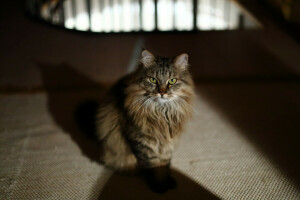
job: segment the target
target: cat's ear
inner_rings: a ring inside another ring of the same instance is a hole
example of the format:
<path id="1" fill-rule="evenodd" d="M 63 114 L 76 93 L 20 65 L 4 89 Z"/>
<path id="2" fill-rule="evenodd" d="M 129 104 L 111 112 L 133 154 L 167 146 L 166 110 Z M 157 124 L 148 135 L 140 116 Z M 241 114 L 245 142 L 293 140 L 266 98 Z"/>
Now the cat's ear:
<path id="1" fill-rule="evenodd" d="M 182 54 L 181 54 L 174 59 L 174 65 L 178 68 L 182 70 L 183 70 L 187 69 L 189 65 L 188 62 L 188 54 L 184 53 Z"/>
<path id="2" fill-rule="evenodd" d="M 152 53 L 151 53 L 147 50 L 143 50 L 142 52 L 141 59 L 141 63 L 146 67 L 148 67 L 154 64 L 155 62 L 155 58 Z"/>

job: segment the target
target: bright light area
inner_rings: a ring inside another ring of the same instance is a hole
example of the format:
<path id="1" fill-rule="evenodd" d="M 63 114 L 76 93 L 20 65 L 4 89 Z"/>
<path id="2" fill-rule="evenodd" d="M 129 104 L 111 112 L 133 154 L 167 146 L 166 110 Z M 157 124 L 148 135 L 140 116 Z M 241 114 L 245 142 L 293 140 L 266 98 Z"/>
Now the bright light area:
<path id="1" fill-rule="evenodd" d="M 176 15 L 175 16 L 175 25 L 176 29 L 180 31 L 185 30 L 192 30 L 193 28 L 193 9 L 192 0 L 177 0 L 175 6 L 175 11 Z"/>
<path id="2" fill-rule="evenodd" d="M 155 29 L 155 20 L 154 16 L 155 12 L 155 8 L 153 0 L 145 0 L 143 1 L 142 2 L 142 27 L 144 31 L 151 31 Z"/>
<path id="3" fill-rule="evenodd" d="M 73 17 L 72 6 L 71 1 L 65 1 L 63 5 L 65 18 L 64 26 L 69 29 L 73 29 L 75 25 L 75 21 Z"/>
<path id="4" fill-rule="evenodd" d="M 123 25 L 124 23 L 123 31 L 128 32 L 132 30 L 132 21 L 131 17 L 133 16 L 131 16 L 132 12 L 131 14 L 131 9 L 130 0 L 123 0 Z"/>
<path id="5" fill-rule="evenodd" d="M 63 5 L 64 19 L 64 27 L 71 29 L 75 29 L 84 31 L 89 30 L 96 32 L 119 32 L 144 31 L 153 31 L 155 28 L 155 5 L 154 0 L 90 0 L 90 21 L 87 6 L 87 1 L 83 0 L 66 0 Z M 241 12 L 240 8 L 233 2 L 229 0 L 198 0 L 196 27 L 199 30 L 215 30 L 236 29 L 239 25 L 239 16 Z M 172 31 L 176 30 L 181 31 L 189 31 L 194 29 L 193 0 L 157 0 L 157 27 L 159 31 Z"/>
<path id="6" fill-rule="evenodd" d="M 135 0 L 133 4 L 132 5 L 133 15 L 134 23 L 133 30 L 135 31 L 139 31 L 141 29 L 140 24 L 140 6 L 137 0 Z"/>
<path id="7" fill-rule="evenodd" d="M 174 13 L 173 15 L 174 9 L 173 0 L 159 0 L 158 3 L 158 30 L 165 31 L 171 31 L 174 27 L 174 23 L 173 25 L 174 19 Z"/>
<path id="8" fill-rule="evenodd" d="M 87 5 L 86 7 L 85 1 L 79 0 L 75 0 L 77 14 L 76 17 L 76 22 L 75 26 L 77 30 L 85 31 L 89 29 L 89 18 L 87 10 Z"/>
<path id="9" fill-rule="evenodd" d="M 239 12 L 235 4 L 222 0 L 214 0 L 214 4 L 213 5 L 211 0 L 201 0 L 198 5 L 197 26 L 198 29 L 203 30 L 215 30 L 234 29 L 238 27 L 238 18 Z"/>
<path id="10" fill-rule="evenodd" d="M 121 21 L 122 15 L 121 16 L 122 12 L 121 5 L 120 5 L 118 0 L 113 0 L 113 9 L 112 7 L 113 13 L 113 31 L 116 32 L 120 32 L 122 29 L 121 25 L 122 25 Z"/>
<path id="11" fill-rule="evenodd" d="M 113 18 L 112 12 L 112 8 L 110 4 L 110 0 L 105 0 L 103 1 L 104 3 L 102 9 L 103 17 L 103 21 L 102 21 L 104 29 L 104 32 L 111 32 L 113 28 L 113 21 L 112 16 Z"/>
<path id="12" fill-rule="evenodd" d="M 103 31 L 103 27 L 101 22 L 102 18 L 102 13 L 100 11 L 100 2 L 97 0 L 91 0 L 91 31 L 98 32 L 99 32 Z"/>

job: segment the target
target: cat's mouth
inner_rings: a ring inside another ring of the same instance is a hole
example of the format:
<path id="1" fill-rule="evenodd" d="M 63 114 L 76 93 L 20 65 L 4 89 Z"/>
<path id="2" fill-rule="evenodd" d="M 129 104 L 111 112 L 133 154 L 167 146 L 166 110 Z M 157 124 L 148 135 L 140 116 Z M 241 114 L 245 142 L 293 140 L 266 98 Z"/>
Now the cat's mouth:
<path id="1" fill-rule="evenodd" d="M 146 96 L 149 96 L 153 101 L 163 103 L 171 100 L 174 96 L 172 94 L 168 94 L 166 93 L 162 95 L 163 94 L 157 93 L 151 93 Z"/>
<path id="2" fill-rule="evenodd" d="M 172 97 L 172 95 L 166 93 L 164 94 L 157 93 L 155 96 L 158 101 L 160 101 L 164 102 L 170 100 Z"/>

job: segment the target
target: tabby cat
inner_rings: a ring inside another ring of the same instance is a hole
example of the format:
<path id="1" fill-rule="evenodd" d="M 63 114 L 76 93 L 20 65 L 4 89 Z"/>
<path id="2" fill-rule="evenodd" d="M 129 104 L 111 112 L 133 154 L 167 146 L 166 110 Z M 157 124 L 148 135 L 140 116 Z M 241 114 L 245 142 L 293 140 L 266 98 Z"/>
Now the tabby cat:
<path id="1" fill-rule="evenodd" d="M 174 58 L 167 58 L 155 56 L 148 51 L 144 49 L 139 63 L 133 72 L 124 77 L 113 86 L 100 107 L 97 117 L 97 135 L 102 144 L 102 161 L 108 166 L 118 170 L 122 170 L 142 168 L 148 173 L 147 180 L 152 189 L 157 192 L 164 192 L 169 189 L 175 187 L 176 183 L 170 174 L 169 168 L 173 150 L 176 144 L 186 122 L 192 116 L 192 105 L 194 94 L 193 85 L 193 81 L 188 69 L 188 54 L 182 54 Z"/>

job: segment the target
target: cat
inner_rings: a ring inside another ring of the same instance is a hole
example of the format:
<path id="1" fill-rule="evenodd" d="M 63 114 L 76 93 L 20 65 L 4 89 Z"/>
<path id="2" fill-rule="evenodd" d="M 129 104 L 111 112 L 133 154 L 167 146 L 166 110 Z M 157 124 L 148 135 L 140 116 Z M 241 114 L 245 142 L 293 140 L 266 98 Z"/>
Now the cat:
<path id="1" fill-rule="evenodd" d="M 169 169 L 173 151 L 188 119 L 192 116 L 193 110 L 192 105 L 194 97 L 194 84 L 189 72 L 188 55 L 183 53 L 175 58 L 167 58 L 154 55 L 147 50 L 143 50 L 140 61 L 134 71 L 122 78 L 112 87 L 98 110 L 96 125 L 97 136 L 101 142 L 102 150 L 101 161 L 109 167 L 120 170 L 143 169 L 146 173 L 146 179 L 151 189 L 157 192 L 164 192 L 176 186 L 176 182 L 171 176 Z"/>

